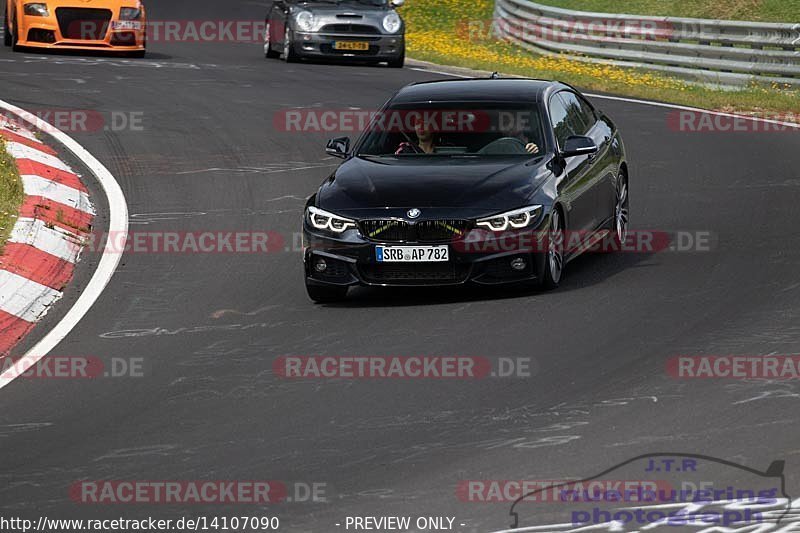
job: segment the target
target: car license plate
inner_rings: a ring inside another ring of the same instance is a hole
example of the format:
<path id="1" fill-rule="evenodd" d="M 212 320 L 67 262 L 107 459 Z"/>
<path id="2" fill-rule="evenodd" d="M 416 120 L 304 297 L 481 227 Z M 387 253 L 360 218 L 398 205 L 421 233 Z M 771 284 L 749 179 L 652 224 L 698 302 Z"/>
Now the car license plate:
<path id="1" fill-rule="evenodd" d="M 138 21 L 112 21 L 111 26 L 112 30 L 129 30 L 140 31 L 142 28 L 142 22 Z"/>
<path id="2" fill-rule="evenodd" d="M 376 262 L 445 262 L 449 261 L 449 246 L 376 246 Z"/>
<path id="3" fill-rule="evenodd" d="M 369 49 L 369 42 L 349 41 L 335 41 L 334 44 L 334 49 L 339 50 L 354 50 L 365 51 Z"/>

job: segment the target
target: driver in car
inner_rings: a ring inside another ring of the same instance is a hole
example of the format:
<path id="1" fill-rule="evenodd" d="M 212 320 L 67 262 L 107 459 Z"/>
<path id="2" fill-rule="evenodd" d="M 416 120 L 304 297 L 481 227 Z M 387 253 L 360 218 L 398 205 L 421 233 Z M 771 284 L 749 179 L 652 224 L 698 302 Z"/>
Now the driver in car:
<path id="1" fill-rule="evenodd" d="M 409 154 L 430 154 L 434 153 L 436 146 L 433 133 L 428 125 L 426 125 L 422 119 L 417 118 L 414 123 L 415 134 L 418 140 L 416 144 L 410 141 L 405 142 L 401 142 L 394 155 Z"/>
<path id="2" fill-rule="evenodd" d="M 414 123 L 415 134 L 417 138 L 417 144 L 410 141 L 401 142 L 394 155 L 413 154 L 431 154 L 435 152 L 437 145 L 442 144 L 436 142 L 431 128 L 423 120 L 418 118 Z M 515 139 L 521 142 L 524 146 L 525 153 L 533 154 L 537 154 L 540 150 L 539 146 L 535 143 L 522 131 L 509 131 L 503 133 L 502 139 Z"/>
<path id="3" fill-rule="evenodd" d="M 503 133 L 507 137 L 515 138 L 521 141 L 525 146 L 525 151 L 530 154 L 538 154 L 540 150 L 539 146 L 531 140 L 525 132 L 521 131 L 511 131 Z"/>

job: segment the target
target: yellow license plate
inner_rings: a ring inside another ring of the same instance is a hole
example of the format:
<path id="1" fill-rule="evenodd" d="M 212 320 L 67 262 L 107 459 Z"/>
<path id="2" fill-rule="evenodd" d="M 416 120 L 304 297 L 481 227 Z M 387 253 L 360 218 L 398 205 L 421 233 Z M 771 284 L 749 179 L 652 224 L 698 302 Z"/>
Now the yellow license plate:
<path id="1" fill-rule="evenodd" d="M 336 41 L 334 44 L 334 49 L 341 50 L 359 50 L 364 51 L 369 49 L 369 42 L 345 41 Z"/>

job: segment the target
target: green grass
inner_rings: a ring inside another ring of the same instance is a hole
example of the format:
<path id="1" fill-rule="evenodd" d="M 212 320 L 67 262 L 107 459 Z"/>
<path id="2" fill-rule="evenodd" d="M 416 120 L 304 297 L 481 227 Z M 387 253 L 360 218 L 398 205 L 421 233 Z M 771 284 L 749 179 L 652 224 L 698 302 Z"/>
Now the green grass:
<path id="1" fill-rule="evenodd" d="M 494 5 L 494 0 L 412 0 L 401 9 L 408 26 L 408 55 L 413 58 L 436 63 L 538 78 L 555 79 L 577 86 L 585 90 L 610 93 L 730 112 L 773 114 L 792 113 L 800 117 L 800 90 L 783 86 L 754 86 L 733 90 L 718 89 L 692 84 L 652 72 L 626 68 L 611 67 L 577 61 L 561 56 L 555 58 L 540 56 L 494 38 L 490 31 Z M 800 0 L 788 0 L 787 4 L 797 4 Z M 568 0 L 547 0 L 554 4 Z M 601 0 L 594 0 L 585 4 L 601 3 Z"/>
<path id="2" fill-rule="evenodd" d="M 704 0 L 627 0 L 623 2 L 612 0 L 534 0 L 540 3 L 566 9 L 599 12 L 700 18 L 715 19 L 761 21 L 795 23 L 800 22 L 800 0 L 720 0 L 716 1 Z"/>
<path id="3" fill-rule="evenodd" d="M 24 194 L 21 180 L 14 161 L 6 151 L 5 142 L 0 137 L 0 253 L 2 253 L 3 248 L 16 220 L 18 212 L 23 200 Z"/>

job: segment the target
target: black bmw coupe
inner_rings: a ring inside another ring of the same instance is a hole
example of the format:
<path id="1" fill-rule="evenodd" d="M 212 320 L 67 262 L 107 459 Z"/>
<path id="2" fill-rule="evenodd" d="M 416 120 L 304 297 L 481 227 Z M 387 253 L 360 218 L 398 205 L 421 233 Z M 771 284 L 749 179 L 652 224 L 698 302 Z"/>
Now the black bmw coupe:
<path id="1" fill-rule="evenodd" d="M 629 175 L 623 143 L 615 124 L 575 89 L 562 83 L 541 80 L 495 78 L 416 83 L 401 89 L 372 119 L 368 127 L 354 143 L 345 137 L 330 140 L 326 152 L 345 160 L 307 202 L 303 223 L 305 276 L 308 294 L 316 303 L 343 299 L 351 286 L 415 286 L 477 284 L 488 285 L 515 284 L 553 288 L 558 286 L 567 262 L 602 242 L 624 243 L 628 230 Z"/>

